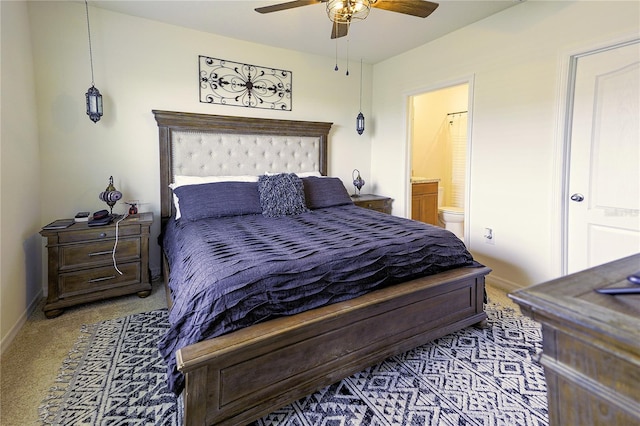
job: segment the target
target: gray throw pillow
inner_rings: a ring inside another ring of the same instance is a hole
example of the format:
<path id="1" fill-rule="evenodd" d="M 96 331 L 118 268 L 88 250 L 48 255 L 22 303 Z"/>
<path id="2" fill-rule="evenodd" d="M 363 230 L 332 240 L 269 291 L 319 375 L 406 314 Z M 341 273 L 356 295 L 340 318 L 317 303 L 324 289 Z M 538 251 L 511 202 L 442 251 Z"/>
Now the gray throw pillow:
<path id="1" fill-rule="evenodd" d="M 282 173 L 275 175 L 263 175 L 259 177 L 258 184 L 258 189 L 263 215 L 269 217 L 277 217 L 300 214 L 309 211 L 306 206 L 302 180 L 295 174 Z"/>

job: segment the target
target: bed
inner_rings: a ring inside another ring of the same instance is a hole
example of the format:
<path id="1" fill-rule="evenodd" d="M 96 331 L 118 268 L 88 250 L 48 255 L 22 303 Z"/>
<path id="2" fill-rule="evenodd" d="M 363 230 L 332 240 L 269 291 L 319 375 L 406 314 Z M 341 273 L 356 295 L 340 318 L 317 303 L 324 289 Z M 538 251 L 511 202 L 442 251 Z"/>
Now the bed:
<path id="1" fill-rule="evenodd" d="M 163 273 L 170 311 L 171 329 L 159 344 L 169 366 L 170 387 L 184 398 L 184 423 L 188 425 L 245 424 L 384 359 L 486 319 L 483 308 L 484 278 L 491 270 L 477 263 L 439 228 L 354 206 L 345 190 L 334 192 L 335 178 L 326 178 L 328 142 L 331 123 L 222 116 L 153 110 L 159 131 L 162 232 L 163 243 Z M 263 196 L 269 186 L 283 183 L 305 193 L 306 205 L 294 214 L 280 214 L 276 203 L 274 215 L 266 214 L 272 208 Z M 219 305 L 231 308 L 233 314 L 223 317 L 208 311 Z M 422 244 L 419 238 L 436 238 L 439 251 Z M 339 234 L 352 245 L 341 248 L 329 234 Z M 197 244 L 212 247 L 203 262 Z M 309 291 L 296 291 L 300 278 L 307 279 Z M 261 291 L 269 279 L 281 289 Z M 201 212 L 222 209 L 211 217 Z M 254 253 L 244 241 L 260 247 Z M 252 191 L 258 187 L 258 206 Z M 193 185 L 206 177 L 207 185 Z M 234 202 L 245 195 L 251 201 Z M 246 176 L 260 176 L 257 183 Z M 284 307 L 272 313 L 272 306 Z M 314 287 L 321 280 L 324 287 Z"/>

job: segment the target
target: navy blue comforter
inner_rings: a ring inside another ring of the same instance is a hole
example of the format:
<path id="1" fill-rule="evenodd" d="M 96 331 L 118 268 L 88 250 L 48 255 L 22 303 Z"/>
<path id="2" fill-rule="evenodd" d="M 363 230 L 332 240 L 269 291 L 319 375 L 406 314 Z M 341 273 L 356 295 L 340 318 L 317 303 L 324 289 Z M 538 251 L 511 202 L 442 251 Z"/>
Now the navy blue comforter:
<path id="1" fill-rule="evenodd" d="M 183 376 L 176 370 L 175 351 L 182 347 L 276 317 L 290 315 L 321 306 L 354 298 L 373 290 L 407 280 L 463 266 L 478 266 L 461 241 L 450 232 L 437 227 L 349 205 L 315 210 L 298 215 L 275 218 L 253 215 L 203 219 L 191 222 L 170 219 L 163 235 L 163 249 L 168 258 L 171 274 L 169 282 L 174 302 L 169 314 L 170 328 L 159 344 L 160 351 L 167 363 L 169 388 L 179 394 L 184 386 Z"/>

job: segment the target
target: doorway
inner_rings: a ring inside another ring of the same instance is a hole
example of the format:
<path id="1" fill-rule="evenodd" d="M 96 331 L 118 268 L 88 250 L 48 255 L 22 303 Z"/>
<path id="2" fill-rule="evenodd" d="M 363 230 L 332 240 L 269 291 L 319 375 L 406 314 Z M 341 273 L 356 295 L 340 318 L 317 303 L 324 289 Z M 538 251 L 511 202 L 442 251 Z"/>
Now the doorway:
<path id="1" fill-rule="evenodd" d="M 640 109 L 638 98 L 640 91 L 640 39 L 571 56 L 569 109 L 565 153 L 566 177 L 563 194 L 566 215 L 564 220 L 563 273 L 572 273 L 640 252 L 640 173 L 637 166 L 640 161 Z"/>
<path id="2" fill-rule="evenodd" d="M 468 237 L 469 198 L 470 130 L 470 103 L 471 83 L 467 81 L 456 84 L 414 94 L 409 97 L 409 131 L 410 177 L 409 186 L 411 194 L 423 182 L 438 182 L 437 205 L 433 207 L 438 211 L 437 225 L 449 228 L 466 243 Z M 407 210 L 412 213 L 418 211 L 413 204 L 418 197 L 408 196 L 411 204 Z M 443 218 L 451 219 L 443 222 Z"/>

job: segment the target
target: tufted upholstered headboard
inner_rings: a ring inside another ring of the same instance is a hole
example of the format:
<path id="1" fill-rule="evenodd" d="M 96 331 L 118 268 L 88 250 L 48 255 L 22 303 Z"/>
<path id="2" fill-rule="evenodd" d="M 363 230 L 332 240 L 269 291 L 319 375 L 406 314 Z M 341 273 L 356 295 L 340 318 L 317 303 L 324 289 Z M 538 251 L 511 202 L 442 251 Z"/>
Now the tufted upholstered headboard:
<path id="1" fill-rule="evenodd" d="M 325 176 L 327 172 L 327 156 L 328 136 L 332 123 L 266 119 L 176 112 L 153 110 L 159 130 L 159 138 L 161 213 L 163 221 L 172 215 L 173 206 L 171 190 L 168 185 L 173 182 L 174 175 L 202 176 L 258 175 L 268 172 L 305 172 L 318 171 Z"/>

